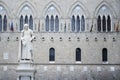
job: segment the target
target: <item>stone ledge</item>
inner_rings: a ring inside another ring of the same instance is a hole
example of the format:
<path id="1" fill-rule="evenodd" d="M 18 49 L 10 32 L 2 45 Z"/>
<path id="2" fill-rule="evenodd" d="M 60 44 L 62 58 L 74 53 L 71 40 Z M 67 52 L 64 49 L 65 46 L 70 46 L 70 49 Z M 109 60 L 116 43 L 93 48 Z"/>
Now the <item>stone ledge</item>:
<path id="1" fill-rule="evenodd" d="M 120 65 L 120 64 L 116 63 L 117 64 L 109 64 L 111 63 L 107 64 L 92 64 L 94 63 L 90 64 L 80 63 L 81 64 L 77 63 L 34 63 L 33 61 L 33 65 L 109 65 L 107 66 L 112 65 Z M 0 65 L 19 65 L 19 63 L 0 63 Z"/>

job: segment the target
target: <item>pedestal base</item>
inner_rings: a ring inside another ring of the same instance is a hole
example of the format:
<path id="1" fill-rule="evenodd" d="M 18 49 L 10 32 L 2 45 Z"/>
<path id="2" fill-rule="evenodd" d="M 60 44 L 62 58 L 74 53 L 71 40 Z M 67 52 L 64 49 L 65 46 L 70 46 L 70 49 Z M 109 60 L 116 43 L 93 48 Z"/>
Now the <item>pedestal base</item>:
<path id="1" fill-rule="evenodd" d="M 17 71 L 17 80 L 34 80 L 34 78 L 35 70 L 33 66 L 33 62 L 29 61 L 20 61 L 20 62 L 16 71 Z"/>

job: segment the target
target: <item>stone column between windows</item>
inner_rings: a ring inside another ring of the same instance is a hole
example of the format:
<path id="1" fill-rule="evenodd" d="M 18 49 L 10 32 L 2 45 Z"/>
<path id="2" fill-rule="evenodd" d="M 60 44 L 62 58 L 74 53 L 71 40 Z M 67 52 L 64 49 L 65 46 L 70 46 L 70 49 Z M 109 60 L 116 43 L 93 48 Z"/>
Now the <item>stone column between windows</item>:
<path id="1" fill-rule="evenodd" d="M 79 32 L 81 32 L 81 16 L 79 16 L 80 22 L 80 23 L 79 27 L 80 25 L 79 29 L 80 28 Z"/>
<path id="2" fill-rule="evenodd" d="M 48 28 L 49 26 L 48 32 L 52 31 L 50 29 L 51 24 L 50 23 L 51 18 L 49 18 L 49 23 L 47 24 L 49 24 Z"/>
<path id="3" fill-rule="evenodd" d="M 106 20 L 106 32 L 108 32 L 107 27 L 107 17 Z M 105 17 L 106 17 L 106 16 L 105 15 Z"/>
<path id="4" fill-rule="evenodd" d="M 77 21 L 75 16 L 75 28 L 74 32 L 77 32 L 77 25 L 76 21 Z"/>
<path id="5" fill-rule="evenodd" d="M 103 25 L 103 20 L 101 16 L 101 32 L 103 32 L 103 26 L 102 23 Z"/>
<path id="6" fill-rule="evenodd" d="M 53 28 L 54 26 L 53 32 L 56 32 L 55 27 L 55 23 L 56 25 L 55 21 L 56 17 L 54 16 L 53 15 L 54 21 L 54 23 Z"/>

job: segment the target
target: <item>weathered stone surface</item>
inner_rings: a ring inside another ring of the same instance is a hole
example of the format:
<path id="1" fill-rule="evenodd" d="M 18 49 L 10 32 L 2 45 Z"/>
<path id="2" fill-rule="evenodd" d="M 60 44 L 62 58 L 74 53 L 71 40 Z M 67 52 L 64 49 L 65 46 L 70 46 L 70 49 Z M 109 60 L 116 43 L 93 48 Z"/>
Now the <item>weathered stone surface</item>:
<path id="1" fill-rule="evenodd" d="M 120 22 L 120 1 L 118 0 L 64 0 L 13 0 L 1 0 L 0 2 L 0 6 L 1 6 L 6 10 L 4 14 L 3 15 L 0 11 L 0 15 L 4 16 L 6 13 L 8 21 L 7 19 L 8 24 L 6 32 L 2 31 L 0 34 L 0 80 L 16 80 L 17 78 L 17 74 L 16 70 L 18 65 L 18 61 L 19 39 L 20 39 L 19 20 L 19 19 L 22 14 L 24 18 L 25 17 L 26 13 L 22 12 L 22 9 L 26 6 L 27 6 L 32 10 L 26 14 L 28 15 L 28 16 L 32 15 L 34 23 L 33 24 L 33 29 L 36 39 L 33 41 L 34 67 L 36 70 L 35 76 L 35 80 L 119 80 L 120 78 L 120 32 L 115 32 L 115 25 L 119 20 Z M 111 12 L 110 16 L 112 16 L 111 23 L 112 28 L 111 32 L 97 32 L 97 13 L 100 8 L 105 5 L 111 10 Z M 75 6 L 80 5 L 84 10 L 86 14 L 85 19 L 85 32 L 76 33 L 72 32 L 71 31 L 71 20 L 72 12 L 75 7 Z M 45 22 L 46 12 L 51 5 L 54 5 L 57 10 L 58 11 L 60 20 L 59 25 L 59 32 L 46 32 L 45 29 Z M 108 51 L 108 62 L 103 64 L 102 59 L 102 49 L 107 47 Z M 55 51 L 55 61 L 51 63 L 49 61 L 49 49 L 54 47 Z M 76 48 L 81 48 L 81 62 L 76 62 L 75 59 L 75 52 Z M 11 22 L 13 22 L 14 32 L 10 31 L 9 24 Z M 94 22 L 94 27 L 92 32 L 90 32 L 91 27 L 92 23 L 92 19 Z M 38 30 L 39 26 L 40 24 L 40 29 Z M 65 23 L 66 25 L 66 31 L 65 28 Z M 115 68 L 110 68 L 113 67 Z"/>

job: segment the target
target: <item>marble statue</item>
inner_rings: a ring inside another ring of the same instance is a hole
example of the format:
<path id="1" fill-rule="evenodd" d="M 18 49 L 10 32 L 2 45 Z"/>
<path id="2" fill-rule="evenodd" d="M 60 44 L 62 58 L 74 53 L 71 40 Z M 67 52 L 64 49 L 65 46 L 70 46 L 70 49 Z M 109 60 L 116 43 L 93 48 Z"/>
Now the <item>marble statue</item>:
<path id="1" fill-rule="evenodd" d="M 30 29 L 29 28 L 28 24 L 24 24 L 24 28 L 21 33 L 20 45 L 19 54 L 19 60 L 33 60 L 32 46 L 32 42 L 34 38 L 33 33 L 34 32 Z"/>

